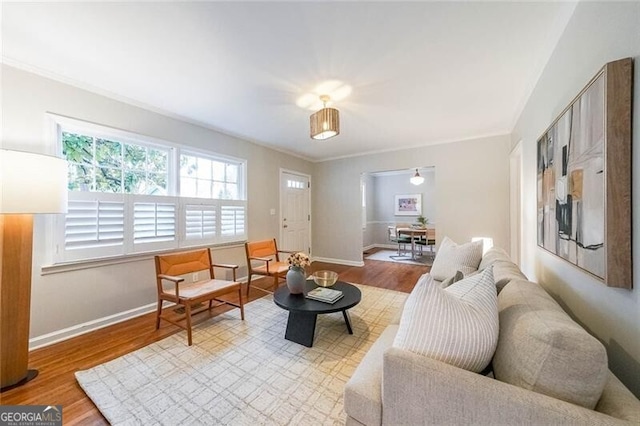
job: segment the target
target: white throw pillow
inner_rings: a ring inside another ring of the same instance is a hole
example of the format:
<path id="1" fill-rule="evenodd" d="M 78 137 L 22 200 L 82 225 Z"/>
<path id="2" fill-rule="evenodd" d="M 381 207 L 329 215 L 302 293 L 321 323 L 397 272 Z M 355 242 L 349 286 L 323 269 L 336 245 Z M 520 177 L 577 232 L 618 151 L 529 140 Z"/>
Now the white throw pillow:
<path id="1" fill-rule="evenodd" d="M 429 274 L 421 277 L 412 292 L 407 298 L 393 346 L 426 356 L 470 371 L 481 372 L 491 361 L 497 345 L 499 329 L 497 296 L 491 266 L 478 275 L 458 281 L 445 289 L 440 288 Z"/>
<path id="2" fill-rule="evenodd" d="M 430 273 L 435 280 L 442 281 L 454 275 L 458 270 L 466 275 L 477 270 L 482 259 L 483 241 L 471 242 L 459 245 L 454 242 L 445 236 L 439 248 L 435 259 L 431 268 Z"/>

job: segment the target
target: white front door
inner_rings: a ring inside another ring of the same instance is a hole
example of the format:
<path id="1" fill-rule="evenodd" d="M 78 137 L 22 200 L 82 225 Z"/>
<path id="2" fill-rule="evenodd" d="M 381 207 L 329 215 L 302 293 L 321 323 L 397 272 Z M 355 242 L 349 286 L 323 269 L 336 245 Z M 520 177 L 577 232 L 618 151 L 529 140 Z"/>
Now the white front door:
<path id="1" fill-rule="evenodd" d="M 282 250 L 300 251 L 310 254 L 310 231 L 311 227 L 310 208 L 310 176 L 282 171 L 281 176 L 281 234 L 279 246 Z"/>

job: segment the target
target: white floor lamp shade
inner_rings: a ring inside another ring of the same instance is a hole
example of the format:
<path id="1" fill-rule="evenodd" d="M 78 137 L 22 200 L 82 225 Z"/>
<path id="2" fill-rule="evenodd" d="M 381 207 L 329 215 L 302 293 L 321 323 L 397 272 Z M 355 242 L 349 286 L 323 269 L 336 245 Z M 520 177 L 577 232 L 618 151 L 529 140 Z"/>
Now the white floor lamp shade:
<path id="1" fill-rule="evenodd" d="M 67 162 L 62 159 L 55 157 L 25 152 L 6 150 L 0 150 L 0 213 L 7 214 L 34 213 L 67 213 Z"/>

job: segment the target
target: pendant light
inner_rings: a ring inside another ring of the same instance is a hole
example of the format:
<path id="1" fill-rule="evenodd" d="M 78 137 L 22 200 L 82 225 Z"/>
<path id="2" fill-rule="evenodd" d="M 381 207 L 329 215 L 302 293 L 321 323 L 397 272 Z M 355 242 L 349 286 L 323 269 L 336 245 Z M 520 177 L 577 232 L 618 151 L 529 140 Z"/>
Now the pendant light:
<path id="1" fill-rule="evenodd" d="M 422 184 L 424 181 L 424 177 L 420 176 L 420 175 L 417 168 L 416 167 L 416 172 L 414 176 L 410 178 L 410 182 L 414 185 L 417 185 L 415 186 Z"/>
<path id="2" fill-rule="evenodd" d="M 331 99 L 328 95 L 321 95 L 320 99 L 323 103 L 323 108 L 310 116 L 310 138 L 317 140 L 324 140 L 336 136 L 340 133 L 339 113 L 338 109 L 326 107 L 326 103 Z"/>

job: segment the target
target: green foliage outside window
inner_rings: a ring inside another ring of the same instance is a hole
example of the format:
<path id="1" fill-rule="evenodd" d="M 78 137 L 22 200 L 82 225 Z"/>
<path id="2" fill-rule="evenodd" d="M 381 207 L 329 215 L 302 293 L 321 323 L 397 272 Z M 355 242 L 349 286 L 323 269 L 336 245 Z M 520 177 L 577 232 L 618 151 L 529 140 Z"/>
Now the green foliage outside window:
<path id="1" fill-rule="evenodd" d="M 89 191 L 119 193 L 167 195 L 168 157 L 168 151 L 144 146 L 126 143 L 66 132 L 62 132 L 63 153 L 68 162 L 68 189 L 74 191 Z"/>

